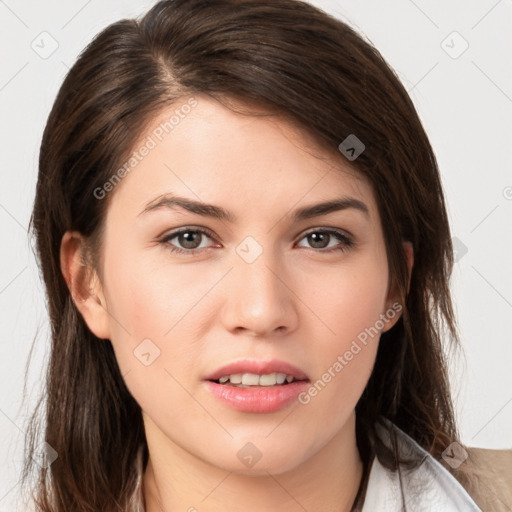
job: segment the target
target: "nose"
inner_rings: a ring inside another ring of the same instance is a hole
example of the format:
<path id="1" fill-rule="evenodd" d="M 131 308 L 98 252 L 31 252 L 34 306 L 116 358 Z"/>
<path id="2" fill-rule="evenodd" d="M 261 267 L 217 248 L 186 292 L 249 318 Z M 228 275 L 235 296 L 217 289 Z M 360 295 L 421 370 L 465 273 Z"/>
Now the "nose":
<path id="1" fill-rule="evenodd" d="M 236 334 L 243 333 L 253 336 L 268 336 L 278 334 L 283 335 L 295 330 L 298 322 L 297 307 L 297 298 L 293 291 L 293 285 L 290 278 L 269 251 L 265 251 L 254 261 L 250 263 L 239 257 L 235 256 L 235 267 L 228 277 L 227 297 L 221 314 L 222 322 L 227 330 Z"/>

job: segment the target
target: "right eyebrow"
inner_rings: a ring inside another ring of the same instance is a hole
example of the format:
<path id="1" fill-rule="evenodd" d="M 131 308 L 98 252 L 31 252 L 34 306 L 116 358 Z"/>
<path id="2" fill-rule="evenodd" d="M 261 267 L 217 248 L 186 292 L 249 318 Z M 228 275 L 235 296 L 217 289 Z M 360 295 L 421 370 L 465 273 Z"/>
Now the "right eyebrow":
<path id="1" fill-rule="evenodd" d="M 232 213 L 219 206 L 214 205 L 170 194 L 164 194 L 147 203 L 145 207 L 138 215 L 139 216 L 158 209 L 164 208 L 173 209 L 177 206 L 195 214 L 209 217 L 230 222 L 235 222 L 236 218 Z"/>

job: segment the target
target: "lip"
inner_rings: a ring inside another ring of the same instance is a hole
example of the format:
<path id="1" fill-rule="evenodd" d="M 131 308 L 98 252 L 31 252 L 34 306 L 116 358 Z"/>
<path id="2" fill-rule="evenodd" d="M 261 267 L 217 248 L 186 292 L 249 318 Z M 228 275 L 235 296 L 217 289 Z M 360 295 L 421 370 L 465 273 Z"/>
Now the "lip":
<path id="1" fill-rule="evenodd" d="M 258 386 L 243 388 L 222 384 L 210 381 L 205 382 L 207 389 L 218 399 L 224 404 L 231 408 L 244 412 L 255 413 L 270 413 L 275 412 L 286 407 L 297 400 L 298 395 L 306 389 L 309 385 L 309 381 L 304 380 L 302 381 L 295 381 L 289 384 L 272 387 L 268 387 Z"/>
<path id="2" fill-rule="evenodd" d="M 275 373 L 283 373 L 292 376 L 297 380 L 309 380 L 308 376 L 302 370 L 291 364 L 280 360 L 275 359 L 267 361 L 245 360 L 236 361 L 219 368 L 204 378 L 209 381 L 218 379 L 223 376 L 241 373 L 251 373 L 261 375 Z"/>
<path id="3" fill-rule="evenodd" d="M 204 379 L 207 389 L 224 404 L 232 408 L 243 412 L 260 413 L 269 413 L 277 411 L 289 405 L 296 400 L 301 391 L 305 390 L 309 384 L 309 379 L 305 372 L 290 363 L 276 359 L 265 361 L 249 360 L 245 359 L 230 363 L 214 371 Z M 274 373 L 281 373 L 292 376 L 296 379 L 294 382 L 282 385 L 272 386 L 255 386 L 242 388 L 214 382 L 224 375 L 251 373 L 260 375 Z"/>

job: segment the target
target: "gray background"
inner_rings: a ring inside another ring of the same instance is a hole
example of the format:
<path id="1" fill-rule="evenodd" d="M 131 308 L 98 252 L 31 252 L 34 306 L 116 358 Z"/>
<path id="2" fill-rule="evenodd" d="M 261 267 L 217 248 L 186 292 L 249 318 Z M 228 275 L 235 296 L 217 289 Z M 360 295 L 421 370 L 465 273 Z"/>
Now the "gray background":
<path id="1" fill-rule="evenodd" d="M 416 105 L 437 156 L 443 179 L 458 260 L 452 281 L 465 357 L 451 360 L 450 370 L 463 442 L 470 445 L 491 448 L 511 448 L 512 403 L 511 338 L 512 279 L 510 265 L 512 251 L 510 218 L 512 203 L 511 151 L 512 100 L 511 33 L 512 6 L 510 0 L 452 1 L 351 1 L 311 1 L 352 25 L 374 43 L 401 78 Z M 0 333 L 1 337 L 0 382 L 0 511 L 14 511 L 26 418 L 39 393 L 48 349 L 48 326 L 42 286 L 27 231 L 36 183 L 38 150 L 44 125 L 58 88 L 81 50 L 97 32 L 115 20 L 139 15 L 155 2 L 151 1 L 28 1 L 0 0 L 2 64 L 0 71 L 0 107 L 1 111 L 0 184 Z M 26 395 L 23 391 L 25 366 L 32 341 L 36 339 Z"/>

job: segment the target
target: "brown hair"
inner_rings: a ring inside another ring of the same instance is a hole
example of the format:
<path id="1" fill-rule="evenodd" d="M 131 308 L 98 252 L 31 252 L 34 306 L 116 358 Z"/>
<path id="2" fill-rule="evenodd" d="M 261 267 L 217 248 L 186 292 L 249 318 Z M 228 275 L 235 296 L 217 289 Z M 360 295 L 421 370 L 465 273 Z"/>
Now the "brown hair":
<path id="1" fill-rule="evenodd" d="M 40 511 L 116 511 L 125 509 L 134 486 L 133 465 L 138 448 L 146 444 L 140 408 L 124 385 L 110 342 L 96 339 L 77 310 L 61 272 L 59 254 L 63 233 L 76 229 L 92 242 L 96 256 L 109 197 L 98 201 L 93 191 L 107 182 L 129 154 L 145 127 L 165 107 L 195 93 L 222 100 L 237 98 L 243 103 L 260 105 L 268 112 L 288 117 L 334 153 L 345 138 L 353 133 L 365 144 L 365 151 L 351 164 L 369 180 L 375 193 L 386 241 L 391 283 L 399 288 L 404 307 L 399 322 L 381 337 L 375 368 L 356 409 L 358 446 L 366 467 L 375 453 L 389 468 L 396 468 L 395 454 L 386 452 L 374 428 L 380 417 L 388 418 L 437 458 L 457 436 L 441 339 L 444 330 L 455 343 L 457 335 L 449 289 L 449 278 L 453 262 L 450 232 L 436 159 L 414 107 L 404 87 L 376 49 L 344 23 L 309 4 L 296 0 L 171 0 L 157 3 L 141 20 L 121 20 L 101 31 L 81 54 L 63 82 L 47 122 L 40 149 L 38 182 L 31 224 L 36 236 L 38 256 L 47 293 L 52 339 L 42 422 L 34 415 L 28 438 L 25 477 L 30 472 L 37 434 L 42 424 L 46 441 L 59 455 L 49 468 L 41 468 L 34 496 Z M 403 239 L 412 242 L 415 256 L 409 291 L 407 262 L 402 246 Z"/>

